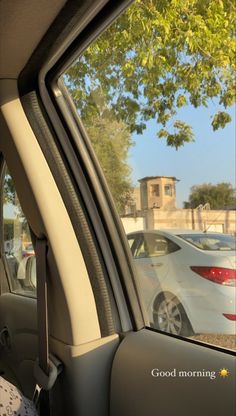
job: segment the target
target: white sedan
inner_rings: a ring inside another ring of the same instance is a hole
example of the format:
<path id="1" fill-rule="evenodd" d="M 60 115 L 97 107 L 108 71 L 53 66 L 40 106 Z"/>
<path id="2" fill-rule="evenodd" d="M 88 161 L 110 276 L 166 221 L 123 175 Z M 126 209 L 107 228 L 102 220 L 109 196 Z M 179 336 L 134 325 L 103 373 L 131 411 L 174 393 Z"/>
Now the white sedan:
<path id="1" fill-rule="evenodd" d="M 236 310 L 235 303 L 236 275 L 235 238 L 229 235 L 189 230 L 160 230 L 135 231 L 127 236 L 135 262 L 142 297 L 149 315 L 150 323 L 156 328 L 173 334 L 189 336 L 195 333 L 211 333 L 236 334 Z"/>

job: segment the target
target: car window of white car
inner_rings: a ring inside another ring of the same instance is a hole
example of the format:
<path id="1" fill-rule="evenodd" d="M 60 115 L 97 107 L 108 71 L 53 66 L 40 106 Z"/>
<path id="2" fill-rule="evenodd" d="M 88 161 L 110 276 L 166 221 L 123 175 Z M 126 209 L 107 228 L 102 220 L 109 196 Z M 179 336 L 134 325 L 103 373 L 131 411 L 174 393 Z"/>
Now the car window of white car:
<path id="1" fill-rule="evenodd" d="M 131 251 L 134 244 L 135 240 L 135 237 L 130 237 L 129 239 L 128 237 L 128 241 Z"/>
<path id="2" fill-rule="evenodd" d="M 134 253 L 134 258 L 147 258 L 148 256 L 147 246 L 145 241 L 142 234 L 141 236 L 140 234 L 138 241 L 137 239 L 137 244 Z"/>
<path id="3" fill-rule="evenodd" d="M 233 101 L 230 86 L 233 81 L 231 69 L 233 62 L 230 44 L 232 36 L 232 24 L 229 10 L 213 10 L 209 4 L 203 8 L 200 3 L 188 4 L 175 2 L 170 9 L 168 2 L 136 1 L 94 41 L 88 45 L 61 77 L 73 100 L 78 113 L 102 168 L 128 238 L 138 276 L 145 279 L 145 298 L 150 327 L 180 336 L 190 337 L 229 348 L 235 348 L 234 341 L 236 315 L 234 294 L 236 278 L 233 254 L 225 250 L 211 250 L 196 242 L 194 235 L 199 234 L 199 241 L 207 240 L 209 233 L 217 233 L 222 236 L 235 236 L 235 158 Z M 221 13 L 226 24 L 216 30 L 219 35 L 217 44 L 212 23 Z M 140 272 L 144 262 L 148 271 L 148 261 L 152 267 L 152 273 Z M 165 261 L 157 263 L 156 257 L 163 257 Z M 215 168 L 224 165 L 224 169 Z"/>
<path id="4" fill-rule="evenodd" d="M 26 219 L 21 207 L 15 188 L 13 180 L 6 165 L 3 171 L 1 184 L 2 202 L 2 233 L 4 250 L 3 257 L 7 275 L 9 280 L 10 290 L 14 293 L 32 297 L 36 297 L 36 264 L 34 250 L 31 240 L 30 230 Z"/>

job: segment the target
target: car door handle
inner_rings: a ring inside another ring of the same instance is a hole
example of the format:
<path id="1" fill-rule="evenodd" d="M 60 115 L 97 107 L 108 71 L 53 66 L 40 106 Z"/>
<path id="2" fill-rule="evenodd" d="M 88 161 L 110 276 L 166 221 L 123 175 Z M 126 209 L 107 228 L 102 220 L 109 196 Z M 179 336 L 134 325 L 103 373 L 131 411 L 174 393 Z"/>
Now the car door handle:
<path id="1" fill-rule="evenodd" d="M 152 266 L 150 267 L 154 267 L 152 268 L 156 267 L 160 267 L 164 264 L 162 263 L 154 263 L 150 265 Z"/>
<path id="2" fill-rule="evenodd" d="M 5 327 L 1 330 L 0 335 L 0 344 L 4 347 L 10 348 L 11 346 L 11 340 L 9 332 L 7 328 Z"/>

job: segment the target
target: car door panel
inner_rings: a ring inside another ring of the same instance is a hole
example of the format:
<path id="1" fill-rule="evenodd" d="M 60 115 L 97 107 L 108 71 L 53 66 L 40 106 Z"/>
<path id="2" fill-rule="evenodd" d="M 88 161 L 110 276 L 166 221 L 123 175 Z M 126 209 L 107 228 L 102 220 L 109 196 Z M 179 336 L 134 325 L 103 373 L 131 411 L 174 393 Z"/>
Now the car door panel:
<path id="1" fill-rule="evenodd" d="M 155 295 L 163 291 L 165 287 L 165 279 L 168 274 L 169 266 L 167 256 L 156 256 L 148 254 L 147 245 L 144 240 L 144 236 L 141 234 L 139 239 L 139 243 L 134 253 L 134 261 L 136 268 L 142 296 L 145 305 L 148 311 Z"/>
<path id="2" fill-rule="evenodd" d="M 141 416 L 145 415 L 152 416 L 160 415 L 171 416 L 175 415 L 208 416 L 221 416 L 222 412 L 228 416 L 235 416 L 235 402 L 234 398 L 236 385 L 235 376 L 235 361 L 234 357 L 226 353 L 171 336 L 145 329 L 135 333 L 131 333 L 126 336 L 118 349 L 113 363 L 111 383 L 111 416 Z M 219 372 L 223 367 L 229 370 L 229 376 L 224 378 L 220 376 Z M 152 376 L 151 371 L 155 369 L 154 374 L 165 372 L 166 376 Z"/>
<path id="3" fill-rule="evenodd" d="M 38 343 L 37 328 L 36 299 L 31 298 L 11 293 L 0 295 L 0 371 L 11 381 L 22 389 L 27 396 L 31 397 L 35 386 L 35 382 L 33 376 L 33 368 L 37 353 L 37 341 Z"/>

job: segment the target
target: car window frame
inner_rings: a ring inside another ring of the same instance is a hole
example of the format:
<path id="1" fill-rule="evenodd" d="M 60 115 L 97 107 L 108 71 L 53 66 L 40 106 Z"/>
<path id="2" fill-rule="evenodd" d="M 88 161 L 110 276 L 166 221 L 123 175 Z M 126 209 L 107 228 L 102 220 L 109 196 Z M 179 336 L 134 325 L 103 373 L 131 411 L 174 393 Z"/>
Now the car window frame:
<path id="1" fill-rule="evenodd" d="M 73 102 L 71 103 L 72 99 L 69 95 L 69 98 L 68 95 L 65 91 L 65 95 L 64 98 L 66 98 L 67 96 L 69 106 L 71 109 L 70 104 L 73 104 L 72 105 L 72 110 L 74 115 L 78 120 L 78 126 L 80 126 L 83 130 L 83 127 L 80 119 L 77 113 L 75 106 Z M 142 244 L 140 238 L 139 241 L 139 245 L 135 247 L 134 254 L 133 258 L 136 260 L 141 258 L 146 259 L 154 256 L 142 256 L 140 257 L 135 256 L 135 252 L 140 245 Z M 81 49 L 77 49 L 76 58 L 77 60 L 81 54 L 82 54 L 88 45 Z M 169 255 L 178 251 L 182 249 L 179 245 L 177 249 L 172 251 L 165 254 L 163 255 Z M 56 94 L 56 90 L 58 95 L 59 84 L 57 84 L 57 88 L 54 83 L 54 94 Z M 72 63 L 73 59 L 71 58 L 70 62 L 66 65 L 68 66 Z M 173 189 L 171 189 L 171 195 L 168 196 L 174 195 L 173 194 Z M 62 86 L 60 90 L 63 94 L 63 87 Z M 186 339 L 182 336 L 180 336 L 180 339 Z M 89 143 L 89 147 L 91 148 L 91 143 Z M 129 247 L 128 243 L 125 247 Z M 166 333 L 166 335 L 170 335 L 172 334 Z M 108 194 L 110 194 L 109 189 L 108 190 Z M 161 257 L 161 255 L 159 256 L 155 256 L 156 257 Z M 60 110 L 63 110 L 62 106 Z M 86 135 L 86 132 L 83 133 Z M 90 40 L 93 41 L 94 39 Z M 149 325 L 146 326 L 149 327 Z"/>
<path id="2" fill-rule="evenodd" d="M 96 205 L 100 210 L 100 220 L 103 221 L 102 215 L 105 219 L 105 234 L 109 241 L 110 250 L 112 251 L 112 257 L 108 258 L 108 270 L 111 269 L 111 263 L 115 262 L 115 269 L 109 275 L 113 285 L 114 278 L 118 273 L 124 295 L 126 302 L 126 306 L 123 302 L 123 310 L 127 308 L 132 315 L 131 320 L 135 327 L 140 329 L 147 325 L 148 321 L 146 313 L 138 296 L 137 280 L 130 250 L 123 228 L 101 168 L 88 137 L 78 116 L 76 110 L 67 90 L 64 89 L 60 81 L 61 71 L 65 64 L 64 60 L 71 61 L 75 47 L 73 44 L 65 54 L 66 57 L 61 59 L 62 63 L 54 67 L 48 74 L 45 80 L 45 73 L 42 74 L 41 92 L 43 89 L 43 101 L 47 111 L 55 124 L 55 107 L 63 123 L 68 123 L 68 127 L 70 131 L 69 138 L 75 140 L 76 152 L 78 149 L 79 158 L 85 157 L 84 165 L 89 169 L 88 175 L 92 177 L 91 189 Z M 99 33 L 115 19 L 121 10 L 131 3 L 126 1 L 121 4 L 119 9 L 114 14 L 112 8 L 106 17 L 106 13 L 101 18 L 104 22 L 104 16 L 106 22 L 103 26 L 99 26 L 98 32 L 92 26 L 93 35 L 87 37 L 87 32 L 82 40 L 78 37 L 75 45 L 81 45 L 81 51 L 88 46 L 92 39 L 97 37 Z M 56 131 L 60 139 L 64 141 L 60 131 Z M 103 254 L 108 255 L 110 254 L 108 250 L 102 249 Z M 127 291 L 132 291 L 128 297 Z M 114 284 L 117 285 L 117 278 Z M 85 145 L 86 149 L 81 149 Z M 124 313 L 120 310 L 121 315 Z M 130 312 L 135 309 L 134 313 Z M 96 222 L 96 226 L 100 223 Z M 95 181 L 98 177 L 98 182 Z M 75 122 L 74 126 L 71 125 Z"/>
<path id="3" fill-rule="evenodd" d="M 101 172 L 97 166 L 96 156 L 94 160 L 94 154 L 89 143 L 86 138 L 86 133 L 83 129 L 70 98 L 63 89 L 63 87 L 59 84 L 58 80 L 63 67 L 68 66 L 73 60 L 73 53 L 77 58 L 88 46 L 104 29 L 111 21 L 100 26 L 98 31 L 97 27 L 92 31 L 92 35 L 78 40 L 77 46 L 73 44 L 72 48 L 68 48 L 68 52 L 62 57 L 61 62 L 53 67 L 49 65 L 49 73 L 46 81 L 45 67 L 40 76 L 40 94 L 46 109 L 50 117 L 50 109 L 55 113 L 55 107 L 60 119 L 63 120 L 67 127 L 67 133 L 70 132 L 71 134 L 75 126 L 71 123 L 71 114 L 73 116 L 77 129 L 84 140 L 89 151 L 90 161 L 92 160 L 97 169 L 98 175 L 104 185 Z M 132 269 L 132 264 L 131 257 L 128 252 L 130 251 L 129 248 L 128 243 L 124 241 L 124 237 L 119 227 L 119 237 L 122 242 L 122 251 L 126 253 L 126 261 L 128 260 L 129 269 Z M 109 207 L 111 210 L 113 215 L 117 220 L 117 216 L 114 212 L 114 208 L 109 196 L 106 195 L 106 200 L 108 200 L 110 205 Z M 128 287 L 129 283 L 126 274 L 121 275 L 124 279 L 124 286 Z M 132 279 L 135 287 L 134 271 L 132 271 Z M 114 244 L 113 249 L 113 256 L 116 252 L 116 248 Z M 110 232 L 109 235 L 110 241 L 114 241 Z M 125 299 L 130 301 L 130 295 Z M 120 221 L 115 221 L 117 226 Z M 55 121 L 55 117 L 52 117 L 52 121 Z M 132 317 L 135 318 L 135 312 Z M 47 92 L 45 98 L 45 91 Z M 179 337 L 183 340 L 185 338 Z M 170 335 L 167 332 L 166 335 Z M 118 14 L 117 12 L 115 18 Z M 69 112 L 70 116 L 68 117 Z"/>

